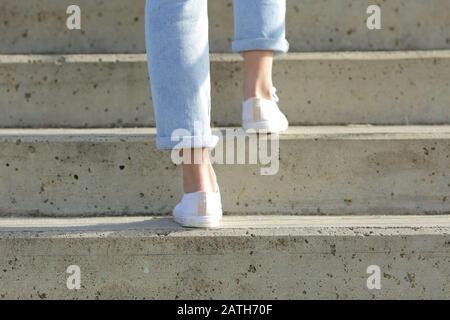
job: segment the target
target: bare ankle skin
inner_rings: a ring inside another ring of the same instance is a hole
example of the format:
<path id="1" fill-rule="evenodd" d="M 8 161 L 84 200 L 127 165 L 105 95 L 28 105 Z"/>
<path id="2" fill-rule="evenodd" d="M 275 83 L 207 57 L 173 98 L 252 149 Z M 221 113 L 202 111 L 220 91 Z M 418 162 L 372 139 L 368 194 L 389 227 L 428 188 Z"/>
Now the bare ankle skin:
<path id="1" fill-rule="evenodd" d="M 206 192 L 217 192 L 217 179 L 209 157 L 209 150 L 205 148 L 201 149 L 184 149 L 181 151 L 183 158 L 182 168 L 183 174 L 183 188 L 185 193 L 189 193 L 201 191 Z"/>
<path id="2" fill-rule="evenodd" d="M 248 51 L 243 53 L 244 59 L 244 100 L 255 97 L 272 100 L 272 96 L 271 92 L 272 88 L 272 79 L 273 51 L 262 51 Z"/>

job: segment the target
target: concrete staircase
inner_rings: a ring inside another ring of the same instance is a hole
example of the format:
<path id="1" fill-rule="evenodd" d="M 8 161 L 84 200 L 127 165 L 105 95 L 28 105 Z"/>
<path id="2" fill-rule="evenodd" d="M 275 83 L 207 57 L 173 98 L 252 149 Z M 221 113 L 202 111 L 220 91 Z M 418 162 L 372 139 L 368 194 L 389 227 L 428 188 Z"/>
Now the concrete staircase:
<path id="1" fill-rule="evenodd" d="M 450 298 L 450 3 L 445 0 L 334 1 L 288 0 L 287 23 L 292 52 L 277 59 L 273 76 L 281 99 L 281 105 L 293 126 L 280 137 L 279 171 L 276 175 L 261 176 L 263 164 L 217 165 L 226 216 L 222 230 L 183 230 L 166 217 L 181 195 L 180 173 L 167 154 L 154 148 L 155 128 L 144 53 L 143 0 L 80 0 L 83 31 L 70 31 L 65 27 L 66 9 L 72 2 L 64 0 L 42 0 L 27 4 L 22 1 L 3 0 L 0 6 L 0 217 L 0 298 L 305 298 Z M 214 126 L 218 135 L 231 127 L 239 137 L 241 70 L 240 57 L 228 52 L 232 31 L 231 1 L 209 0 L 210 20 Z M 366 7 L 377 3 L 382 7 L 383 30 L 371 31 L 365 27 Z M 68 290 L 66 269 L 73 264 L 81 268 L 81 290 Z M 368 267 L 375 265 L 381 270 L 381 289 L 368 289 Z"/>

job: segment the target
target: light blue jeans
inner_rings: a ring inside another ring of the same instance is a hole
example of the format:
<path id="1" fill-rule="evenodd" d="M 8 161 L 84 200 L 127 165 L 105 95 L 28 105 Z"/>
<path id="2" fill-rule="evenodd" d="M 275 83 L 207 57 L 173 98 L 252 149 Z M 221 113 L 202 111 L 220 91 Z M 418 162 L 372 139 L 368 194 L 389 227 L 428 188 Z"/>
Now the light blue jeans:
<path id="1" fill-rule="evenodd" d="M 212 134 L 210 124 L 211 99 L 210 94 L 210 68 L 208 34 L 207 0 L 146 0 L 146 45 L 154 111 L 157 130 L 157 149 L 214 147 L 219 139 Z M 234 0 L 235 35 L 231 50 L 238 53 L 254 50 L 271 50 L 276 54 L 288 52 L 289 45 L 285 37 L 285 23 L 286 5 L 285 0 Z"/>

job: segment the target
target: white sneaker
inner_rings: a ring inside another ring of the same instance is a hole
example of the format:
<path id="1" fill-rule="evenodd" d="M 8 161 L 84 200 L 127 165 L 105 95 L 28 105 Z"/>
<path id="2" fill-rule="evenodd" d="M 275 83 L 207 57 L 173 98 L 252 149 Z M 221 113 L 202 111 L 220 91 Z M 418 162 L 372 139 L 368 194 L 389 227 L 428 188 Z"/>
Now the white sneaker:
<path id="1" fill-rule="evenodd" d="M 218 227 L 222 218 L 222 208 L 220 192 L 219 190 L 216 192 L 201 192 L 185 193 L 179 203 L 175 207 L 173 211 L 173 216 L 175 221 L 185 227 Z"/>
<path id="2" fill-rule="evenodd" d="M 243 129 L 246 131 L 252 130 L 259 131 L 263 131 L 269 133 L 278 133 L 287 130 L 289 124 L 287 118 L 280 110 L 277 103 L 280 100 L 276 94 L 276 88 L 272 87 L 272 92 L 273 100 L 269 100 L 261 98 L 251 98 L 243 102 L 242 117 Z"/>

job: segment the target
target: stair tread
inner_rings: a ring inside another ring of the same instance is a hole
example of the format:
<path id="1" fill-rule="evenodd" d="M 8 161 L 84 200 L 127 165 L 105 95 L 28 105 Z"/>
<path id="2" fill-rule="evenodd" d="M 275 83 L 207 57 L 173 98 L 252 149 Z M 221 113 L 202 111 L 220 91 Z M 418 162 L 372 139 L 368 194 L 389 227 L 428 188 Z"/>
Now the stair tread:
<path id="1" fill-rule="evenodd" d="M 280 97 L 280 106 L 292 125 L 338 125 L 367 123 L 381 125 L 426 124 L 450 124 L 449 91 L 450 50 L 432 51 L 298 53 L 282 54 L 274 65 L 273 79 Z M 0 55 L 0 68 L 6 82 L 0 90 L 0 127 L 11 128 L 79 128 L 150 127 L 156 125 L 147 68 L 147 57 L 143 54 L 123 54 L 51 55 Z M 243 75 L 241 56 L 234 54 L 211 54 L 212 124 L 219 126 L 240 125 L 242 98 L 241 90 Z"/>
<path id="2" fill-rule="evenodd" d="M 65 236 L 70 237 L 110 235 L 125 237 L 161 235 L 161 231 L 175 233 L 166 233 L 166 235 L 177 236 L 215 236 L 220 235 L 229 236 L 262 235 L 270 236 L 285 235 L 357 235 L 435 234 L 450 233 L 450 215 L 405 215 L 385 216 L 377 215 L 369 216 L 365 215 L 335 216 L 279 216 L 275 215 L 265 216 L 243 215 L 245 216 L 225 216 L 221 228 L 215 229 L 188 229 L 182 228 L 169 217 L 151 217 L 147 216 L 125 217 L 60 218 L 0 218 L 0 237 L 29 236 L 34 234 L 39 237 Z"/>
<path id="3" fill-rule="evenodd" d="M 338 0 L 333 1 L 291 0 L 286 2 L 286 36 L 293 50 L 309 51 L 394 49 L 414 49 L 449 48 L 448 34 L 450 3 L 446 0 L 399 0 L 383 1 L 381 30 L 370 30 L 364 20 L 368 16 L 366 12 L 372 1 L 360 1 Z M 125 52 L 141 52 L 145 51 L 144 0 L 134 0 L 133 6 L 122 0 L 99 1 L 101 0 L 81 1 L 80 7 L 83 18 L 88 12 L 88 18 L 80 20 L 82 32 L 76 30 L 68 31 L 65 26 L 67 8 L 70 2 L 58 0 L 37 1 L 31 8 L 28 3 L 12 0 L 3 0 L 0 21 L 6 21 L 2 26 L 4 31 L 1 35 L 2 43 L 1 52 L 97 52 L 102 51 Z M 233 7 L 230 1 L 211 1 L 208 6 L 209 14 L 209 44 L 212 51 L 230 51 L 233 37 Z"/>
<path id="4" fill-rule="evenodd" d="M 218 145 L 217 170 L 223 192 L 225 213 L 242 214 L 270 214 L 317 215 L 368 214 L 392 215 L 401 214 L 436 214 L 449 213 L 448 159 L 450 143 L 450 125 L 436 126 L 362 126 L 293 127 L 279 137 L 280 162 L 273 153 L 267 162 L 259 152 L 259 161 L 248 161 L 241 165 L 226 165 L 224 142 Z M 164 155 L 155 146 L 155 128 L 138 129 L 1 129 L 0 134 L 3 156 L 0 163 L 0 172 L 4 180 L 8 182 L 8 189 L 2 195 L 0 216 L 99 216 L 168 214 L 172 209 L 181 194 L 179 170 L 168 154 Z M 273 169 L 272 175 L 262 176 L 264 170 Z M 244 132 L 231 133 L 233 139 Z M 228 147 L 238 150 L 237 142 Z M 251 148 L 244 148 L 246 159 Z M 262 142 L 267 135 L 261 135 Z"/>
<path id="5" fill-rule="evenodd" d="M 265 217 L 255 216 L 225 217 L 223 229 L 183 229 L 166 217 L 141 217 L 66 219 L 0 219 L 0 262 L 2 286 L 0 294 L 4 299 L 144 299 L 226 299 L 232 297 L 239 299 L 372 299 L 376 298 L 391 299 L 437 299 L 450 298 L 448 289 L 450 224 L 447 216 L 381 216 L 326 217 Z M 368 277 L 377 266 L 382 276 L 382 290 L 367 290 Z M 69 290 L 66 284 L 76 269 L 80 273 L 82 290 Z"/>
<path id="6" fill-rule="evenodd" d="M 388 125 L 384 126 L 376 125 L 358 125 L 324 126 L 292 126 L 285 132 L 279 134 L 280 139 L 315 139 L 319 138 L 328 139 L 410 139 L 450 139 L 450 125 Z M 156 134 L 156 129 L 148 127 L 146 128 L 33 128 L 0 128 L 0 141 L 15 141 L 19 139 L 23 142 L 53 141 L 58 142 L 70 141 L 125 142 L 146 141 L 147 139 L 154 138 Z M 217 127 L 212 129 L 216 134 L 220 131 L 223 135 L 227 130 L 231 130 L 238 135 L 243 135 L 244 133 L 242 129 L 238 127 Z"/>
<path id="7" fill-rule="evenodd" d="M 364 60 L 413 59 L 436 58 L 450 58 L 450 50 L 445 49 L 439 50 L 411 50 L 389 51 L 342 51 L 320 52 L 291 52 L 278 56 L 276 60 L 346 60 Z M 53 63 L 57 64 L 72 63 L 81 63 L 142 62 L 147 62 L 147 57 L 145 53 L 94 53 L 90 54 L 0 54 L 0 64 L 17 63 Z M 242 60 L 242 55 L 233 53 L 210 53 L 210 61 L 232 62 Z"/>

